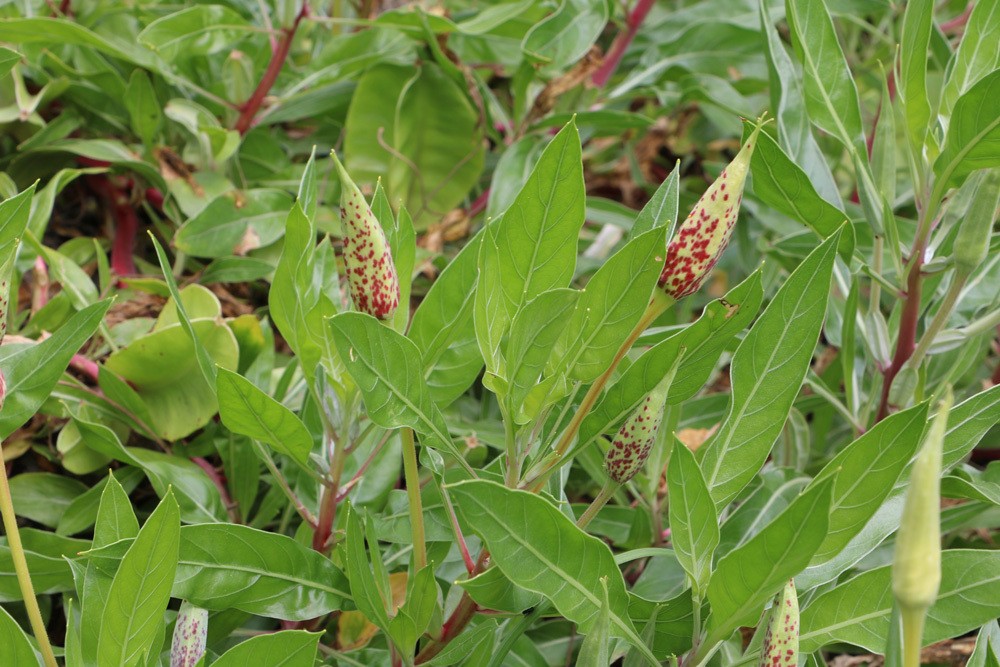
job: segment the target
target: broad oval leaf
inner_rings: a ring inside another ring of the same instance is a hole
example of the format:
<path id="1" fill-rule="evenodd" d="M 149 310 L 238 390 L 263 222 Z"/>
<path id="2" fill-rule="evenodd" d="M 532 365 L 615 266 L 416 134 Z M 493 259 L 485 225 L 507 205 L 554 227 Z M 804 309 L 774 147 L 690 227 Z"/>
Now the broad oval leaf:
<path id="1" fill-rule="evenodd" d="M 315 664 L 318 642 L 323 633 L 314 633 L 298 630 L 287 630 L 253 637 L 231 648 L 212 663 L 213 667 L 245 667 L 249 665 L 266 665 L 270 667 L 311 667 Z"/>

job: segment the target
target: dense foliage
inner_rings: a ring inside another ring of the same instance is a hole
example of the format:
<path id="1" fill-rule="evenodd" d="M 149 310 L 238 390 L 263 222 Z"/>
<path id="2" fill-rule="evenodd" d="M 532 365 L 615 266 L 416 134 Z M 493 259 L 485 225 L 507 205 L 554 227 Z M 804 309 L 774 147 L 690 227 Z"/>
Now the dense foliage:
<path id="1" fill-rule="evenodd" d="M 526 0 L 397 4 L 375 0 L 224 0 L 195 3 L 23 0 L 0 4 L 0 423 L 4 468 L 0 477 L 0 665 L 130 666 L 499 665 L 675 665 L 1000 664 L 1000 462 L 1000 238 L 995 233 L 1000 187 L 1000 1 L 766 0 Z"/>

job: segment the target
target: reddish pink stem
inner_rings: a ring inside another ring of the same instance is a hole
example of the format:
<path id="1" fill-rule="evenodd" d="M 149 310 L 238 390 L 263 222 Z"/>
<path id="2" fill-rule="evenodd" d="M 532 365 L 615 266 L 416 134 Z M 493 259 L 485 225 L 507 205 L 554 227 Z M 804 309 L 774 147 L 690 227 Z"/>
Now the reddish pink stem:
<path id="1" fill-rule="evenodd" d="M 489 202 L 490 188 L 486 188 L 474 201 L 470 207 L 468 213 L 469 218 L 474 218 L 485 210 Z"/>
<path id="2" fill-rule="evenodd" d="M 99 370 L 97 363 L 80 354 L 75 354 L 71 359 L 69 367 L 79 372 L 96 384 L 98 382 Z"/>
<path id="3" fill-rule="evenodd" d="M 243 135 L 252 127 L 257 114 L 265 98 L 273 86 L 287 58 L 296 32 L 302 19 L 309 15 L 308 0 L 303 0 L 302 6 L 291 25 L 281 29 L 282 36 L 273 50 L 272 56 L 260 81 L 249 99 L 240 107 L 241 113 L 233 128 Z"/>
<path id="4" fill-rule="evenodd" d="M 240 523 L 239 516 L 236 510 L 236 505 L 229 494 L 225 480 L 211 463 L 202 457 L 192 457 L 191 460 L 203 470 L 216 487 L 231 519 L 232 523 Z"/>
<path id="5" fill-rule="evenodd" d="M 617 35 L 603 63 L 592 75 L 592 81 L 599 89 L 605 86 L 618 67 L 628 47 L 634 39 L 640 27 L 654 4 L 653 0 L 639 0 L 627 17 L 625 29 Z"/>

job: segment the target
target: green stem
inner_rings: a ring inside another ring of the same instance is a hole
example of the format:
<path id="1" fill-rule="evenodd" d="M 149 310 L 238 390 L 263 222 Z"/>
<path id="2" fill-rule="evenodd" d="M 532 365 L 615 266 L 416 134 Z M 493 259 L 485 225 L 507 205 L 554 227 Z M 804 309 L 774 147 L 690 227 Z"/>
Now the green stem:
<path id="1" fill-rule="evenodd" d="M 920 339 L 909 361 L 916 368 L 922 361 L 937 335 L 944 327 L 968 279 L 968 275 L 957 272 L 932 321 Z"/>
<path id="2" fill-rule="evenodd" d="M 920 667 L 920 658 L 926 609 L 908 608 L 900 608 L 903 630 L 903 667 Z"/>
<path id="3" fill-rule="evenodd" d="M 621 485 L 610 479 L 605 482 L 601 490 L 577 521 L 577 526 L 582 529 L 586 527 L 603 507 L 604 507 Z"/>
<path id="4" fill-rule="evenodd" d="M 675 301 L 661 290 L 657 289 L 644 314 L 627 338 L 622 344 L 607 369 L 593 382 L 555 448 L 555 456 L 548 465 L 531 484 L 531 490 L 536 492 L 543 487 L 548 478 L 563 461 L 566 453 L 576 436 L 583 421 L 594 406 L 607 383 L 621 361 L 648 326 Z"/>
<path id="5" fill-rule="evenodd" d="M 498 646 L 494 648 L 491 659 L 487 667 L 499 667 L 504 664 L 505 658 L 509 653 L 517 639 L 526 632 L 549 605 L 544 601 L 529 612 L 518 617 L 515 622 L 513 619 L 507 623 L 514 626 L 506 633 Z"/>
<path id="6" fill-rule="evenodd" d="M 4 462 L 0 456 L 0 511 L 7 536 L 7 540 L 18 582 L 33 633 L 39 645 L 46 667 L 57 667 L 57 665 L 36 598 L 30 576 L 22 542 L 21 541 Z"/>
<path id="7" fill-rule="evenodd" d="M 421 571 L 427 564 L 424 520 L 423 516 L 418 466 L 413 431 L 409 428 L 403 428 L 401 433 L 403 445 L 403 459 L 405 480 L 407 493 L 412 535 L 412 541 L 414 548 L 414 561 L 416 570 Z"/>

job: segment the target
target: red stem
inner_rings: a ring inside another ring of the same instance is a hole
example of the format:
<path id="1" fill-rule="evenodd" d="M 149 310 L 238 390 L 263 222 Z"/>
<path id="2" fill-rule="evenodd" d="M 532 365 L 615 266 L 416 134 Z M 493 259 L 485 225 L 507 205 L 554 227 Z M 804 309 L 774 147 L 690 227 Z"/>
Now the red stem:
<path id="1" fill-rule="evenodd" d="M 474 218 L 485 210 L 489 202 L 490 188 L 486 188 L 474 201 L 471 205 L 468 211 L 468 218 Z"/>
<path id="2" fill-rule="evenodd" d="M 258 85 L 248 100 L 240 107 L 241 113 L 233 128 L 243 136 L 251 128 L 262 103 L 274 84 L 282 68 L 290 50 L 294 36 L 302 19 L 308 15 L 308 0 L 303 0 L 302 6 L 291 26 L 281 28 L 281 37 L 273 53 L 266 69 Z"/>
<path id="3" fill-rule="evenodd" d="M 460 634 L 472 619 L 477 609 L 477 605 L 468 594 L 464 593 L 455 609 L 443 625 L 440 637 L 429 642 L 424 647 L 417 655 L 415 659 L 415 664 L 421 664 L 430 660 L 440 653 L 452 640 Z M 484 549 L 480 554 L 473 572 L 473 576 L 485 570 L 485 565 L 489 556 L 488 552 Z"/>
<path id="4" fill-rule="evenodd" d="M 592 81 L 595 86 L 603 88 L 619 66 L 621 60 L 653 5 L 653 0 L 639 0 L 627 17 L 625 29 L 617 35 L 606 57 L 601 65 L 592 76 Z"/>
<path id="5" fill-rule="evenodd" d="M 70 359 L 69 367 L 82 374 L 96 384 L 98 382 L 99 370 L 97 363 L 80 354 L 76 354 Z"/>
<path id="6" fill-rule="evenodd" d="M 111 258 L 111 268 L 117 276 L 128 276 L 136 274 L 136 270 L 132 257 L 132 251 L 139 228 L 139 221 L 127 191 L 117 185 L 105 174 L 92 174 L 87 176 L 87 182 L 110 209 L 114 222 Z M 105 164 L 97 164 L 93 166 L 108 166 Z M 88 161 L 81 161 L 86 165 Z"/>
<path id="7" fill-rule="evenodd" d="M 901 368 L 911 356 L 915 348 L 917 328 L 920 310 L 922 279 L 921 273 L 925 243 L 925 239 L 917 239 L 913 248 L 912 263 L 908 274 L 904 305 L 900 320 L 897 342 L 891 365 L 883 371 L 883 382 L 880 405 L 876 418 L 876 423 L 887 417 L 889 410 L 889 395 L 892 383 Z"/>
<path id="8" fill-rule="evenodd" d="M 969 2 L 966 7 L 963 13 L 953 19 L 941 24 L 940 28 L 943 33 L 948 34 L 953 32 L 957 33 L 963 31 L 965 26 L 967 23 L 975 4 L 974 2 Z"/>
<path id="9" fill-rule="evenodd" d="M 202 457 L 192 457 L 190 460 L 200 467 L 207 475 L 216 487 L 225 506 L 229 515 L 230 519 L 233 523 L 240 523 L 238 512 L 236 510 L 236 504 L 229 495 L 225 480 L 211 463 Z"/>

